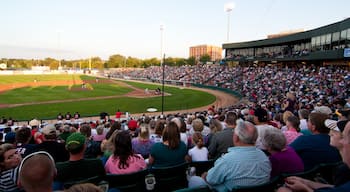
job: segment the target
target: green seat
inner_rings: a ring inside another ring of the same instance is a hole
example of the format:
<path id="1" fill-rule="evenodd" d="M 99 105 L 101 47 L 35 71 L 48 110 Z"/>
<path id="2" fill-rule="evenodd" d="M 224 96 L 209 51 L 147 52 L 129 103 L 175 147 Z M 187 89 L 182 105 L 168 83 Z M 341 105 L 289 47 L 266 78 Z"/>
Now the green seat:
<path id="1" fill-rule="evenodd" d="M 107 174 L 105 180 L 106 181 L 108 182 L 110 190 L 112 188 L 116 188 L 123 192 L 140 191 L 146 191 L 145 182 L 145 176 L 149 173 L 148 169 L 145 169 L 140 171 L 128 174 Z"/>
<path id="2" fill-rule="evenodd" d="M 333 163 L 323 163 L 318 166 L 317 173 L 315 180 L 319 182 L 321 182 L 327 184 L 333 184 L 333 177 L 335 173 L 336 168 L 342 164 L 342 162 L 337 162 Z"/>
<path id="3" fill-rule="evenodd" d="M 236 186 L 230 191 L 235 192 L 274 192 L 277 187 L 278 189 L 280 178 L 279 176 L 276 176 L 268 182 L 263 184 L 258 185 L 246 186 Z"/>
<path id="4" fill-rule="evenodd" d="M 318 165 L 313 168 L 307 171 L 296 173 L 286 173 L 281 175 L 283 179 L 288 177 L 291 176 L 296 176 L 301 177 L 305 179 L 311 180 L 315 180 L 316 175 L 317 177 L 318 168 L 319 170 L 319 165 Z"/>
<path id="5" fill-rule="evenodd" d="M 212 190 L 207 186 L 199 186 L 201 187 L 187 188 L 180 189 L 173 191 L 176 192 L 212 192 Z"/>
<path id="6" fill-rule="evenodd" d="M 105 187 L 106 184 L 103 181 L 104 178 L 100 176 L 95 176 L 93 177 L 92 177 L 80 180 L 72 181 L 68 182 L 64 182 L 63 184 L 63 188 L 66 189 L 67 189 L 76 184 L 90 183 L 94 184 L 98 186 L 100 185 L 104 187 Z"/>
<path id="7" fill-rule="evenodd" d="M 165 167 L 152 167 L 150 171 L 154 176 L 156 181 L 155 187 L 155 191 L 171 191 L 187 187 L 186 171 L 188 167 L 188 163 L 184 163 L 182 164 L 173 166 Z"/>
<path id="8" fill-rule="evenodd" d="M 214 166 L 215 161 L 214 159 L 210 159 L 212 160 L 204 161 L 190 162 L 189 165 L 191 167 L 195 167 L 196 169 L 196 175 L 201 177 L 202 173 L 206 172 L 211 168 Z"/>

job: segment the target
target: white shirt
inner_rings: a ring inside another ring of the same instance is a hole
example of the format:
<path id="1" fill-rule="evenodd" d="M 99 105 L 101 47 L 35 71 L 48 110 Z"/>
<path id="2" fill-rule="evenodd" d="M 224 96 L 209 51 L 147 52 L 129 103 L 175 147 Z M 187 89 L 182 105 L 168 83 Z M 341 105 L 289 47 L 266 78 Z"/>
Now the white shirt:
<path id="1" fill-rule="evenodd" d="M 188 155 L 191 156 L 193 162 L 194 161 L 208 161 L 208 149 L 205 147 L 204 146 L 200 149 L 196 146 L 192 148 L 188 151 Z"/>

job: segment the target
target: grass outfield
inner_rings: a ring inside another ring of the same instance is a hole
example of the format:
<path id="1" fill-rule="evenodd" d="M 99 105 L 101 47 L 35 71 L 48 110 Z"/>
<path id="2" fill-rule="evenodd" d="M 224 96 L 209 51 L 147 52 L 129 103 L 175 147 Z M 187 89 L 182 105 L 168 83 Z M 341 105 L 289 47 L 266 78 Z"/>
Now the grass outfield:
<path id="1" fill-rule="evenodd" d="M 7 108 L 0 108 L 0 116 L 11 117 L 17 120 L 28 120 L 33 118 L 46 119 L 55 119 L 58 113 L 64 114 L 67 112 L 75 113 L 77 111 L 83 116 L 97 116 L 100 112 L 104 111 L 112 115 L 119 109 L 124 112 L 128 111 L 132 114 L 146 112 L 146 108 L 154 107 L 161 111 L 161 97 L 142 98 L 118 97 L 118 98 L 86 100 L 82 101 L 62 102 L 62 100 L 95 97 L 122 95 L 132 91 L 133 89 L 112 83 L 109 84 L 106 83 L 102 84 L 91 84 L 94 90 L 88 91 L 69 91 L 66 86 L 44 86 L 17 88 L 0 94 L 0 104 L 8 104 L 35 103 L 61 99 L 61 103 L 40 104 L 36 104 Z M 187 89 L 180 89 L 176 87 L 171 87 L 165 86 L 165 92 L 172 95 L 166 96 L 164 100 L 164 111 L 179 110 L 186 110 L 211 104 L 216 100 L 215 96 L 205 92 Z M 19 82 L 31 82 L 35 79 L 39 81 L 68 80 L 74 79 L 93 80 L 96 78 L 82 75 L 15 75 L 13 76 L 0 76 L 0 81 L 4 86 L 5 78 L 8 85 Z M 125 82 L 131 85 L 143 89 L 147 88 L 152 91 L 162 85 L 145 84 L 133 82 Z"/>

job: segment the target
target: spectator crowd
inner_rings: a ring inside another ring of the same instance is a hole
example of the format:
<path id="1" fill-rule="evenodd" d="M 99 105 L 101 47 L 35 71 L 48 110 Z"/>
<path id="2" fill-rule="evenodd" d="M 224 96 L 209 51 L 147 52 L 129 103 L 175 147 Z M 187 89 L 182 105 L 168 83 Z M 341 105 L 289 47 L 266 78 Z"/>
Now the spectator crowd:
<path id="1" fill-rule="evenodd" d="M 219 65 L 199 66 L 166 67 L 166 80 L 204 84 L 240 91 L 245 98 L 239 103 L 229 106 L 211 107 L 207 110 L 190 113 L 175 113 L 157 116 L 123 117 L 118 110 L 115 118 L 111 117 L 89 122 L 70 120 L 80 118 L 79 112 L 69 117 L 59 114 L 60 118 L 53 124 L 41 124 L 39 120 L 33 119 L 27 124 L 4 130 L 3 139 L 0 149 L 0 191 L 33 191 L 68 190 L 67 184 L 97 176 L 102 178 L 107 174 L 125 174 L 137 172 L 152 167 L 165 167 L 178 165 L 186 162 L 215 160 L 214 166 L 201 175 L 196 176 L 194 167 L 187 171 L 188 187 L 207 186 L 218 191 L 229 191 L 236 186 L 248 186 L 266 183 L 282 174 L 295 174 L 310 170 L 321 164 L 338 163 L 333 184 L 325 184 L 293 176 L 286 178 L 286 184 L 277 191 L 350 191 L 350 122 L 349 71 L 340 67 L 318 67 L 314 66 L 288 67 L 267 66 L 263 67 L 231 67 Z M 146 69 L 126 72 L 112 75 L 113 77 L 126 76 L 137 78 L 158 79 L 162 71 L 161 67 L 151 67 Z M 40 162 L 41 167 L 34 162 Z"/>

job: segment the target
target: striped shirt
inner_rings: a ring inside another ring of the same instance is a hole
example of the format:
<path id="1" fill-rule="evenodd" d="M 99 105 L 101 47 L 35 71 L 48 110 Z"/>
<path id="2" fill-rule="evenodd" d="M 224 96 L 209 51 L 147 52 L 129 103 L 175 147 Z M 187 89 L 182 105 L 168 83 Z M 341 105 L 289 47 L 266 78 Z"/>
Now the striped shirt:
<path id="1" fill-rule="evenodd" d="M 4 171 L 3 170 L 0 174 L 0 191 L 12 191 L 19 190 L 19 189 L 17 185 L 18 173 L 18 167 L 15 168 Z"/>

